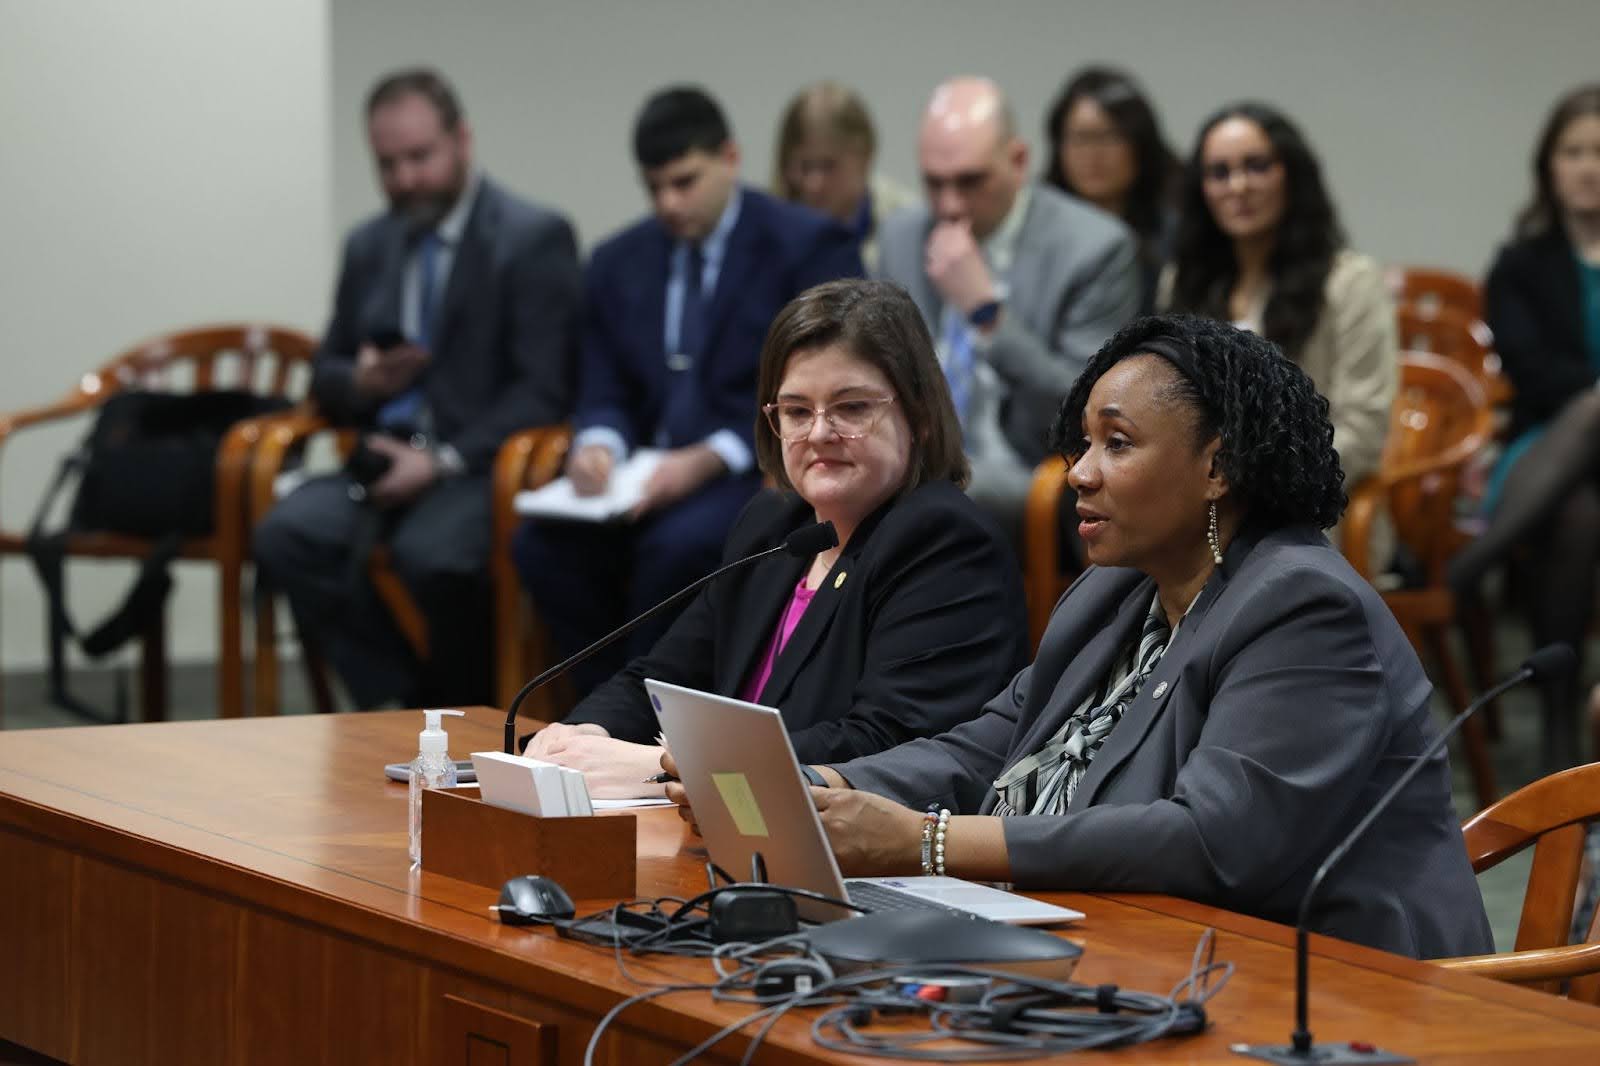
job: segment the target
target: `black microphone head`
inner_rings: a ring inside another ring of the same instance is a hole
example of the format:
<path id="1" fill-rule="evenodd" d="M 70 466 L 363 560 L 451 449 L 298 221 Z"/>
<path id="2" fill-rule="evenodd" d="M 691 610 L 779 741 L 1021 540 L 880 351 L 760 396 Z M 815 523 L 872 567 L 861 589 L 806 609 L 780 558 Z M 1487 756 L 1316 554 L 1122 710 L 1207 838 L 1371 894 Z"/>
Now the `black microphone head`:
<path id="1" fill-rule="evenodd" d="M 832 521 L 813 524 L 796 530 L 783 543 L 784 550 L 793 557 L 808 557 L 837 546 L 839 541 Z"/>
<path id="2" fill-rule="evenodd" d="M 1534 680 L 1544 680 L 1562 677 L 1572 671 L 1576 665 L 1577 657 L 1572 647 L 1565 643 L 1552 643 L 1537 650 L 1525 660 L 1522 666 Z"/>

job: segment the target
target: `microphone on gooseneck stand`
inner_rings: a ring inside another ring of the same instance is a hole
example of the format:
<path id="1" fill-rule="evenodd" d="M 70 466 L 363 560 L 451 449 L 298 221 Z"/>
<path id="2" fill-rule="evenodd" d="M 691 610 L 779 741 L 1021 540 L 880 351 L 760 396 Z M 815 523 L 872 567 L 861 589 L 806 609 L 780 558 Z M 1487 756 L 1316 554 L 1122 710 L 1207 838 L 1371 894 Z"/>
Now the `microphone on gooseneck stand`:
<path id="1" fill-rule="evenodd" d="M 838 537 L 832 522 L 822 522 L 803 527 L 790 534 L 782 543 L 732 562 L 690 584 L 605 636 L 540 674 L 523 686 L 510 703 L 505 723 L 504 750 L 505 754 L 516 754 L 515 722 L 519 708 L 529 695 L 605 648 L 664 610 L 680 602 L 719 576 L 780 552 L 802 558 L 815 555 L 838 545 Z"/>
<path id="2" fill-rule="evenodd" d="M 1308 920 L 1315 897 L 1327 875 L 1461 725 L 1489 701 L 1529 679 L 1546 680 L 1563 676 L 1574 668 L 1577 656 L 1569 644 L 1555 643 L 1540 648 L 1527 658 L 1517 671 L 1473 701 L 1441 731 L 1318 867 L 1302 899 L 1298 914 L 1296 932 L 1296 1025 L 1290 1045 L 1236 1045 L 1231 1049 L 1237 1054 L 1286 1066 L 1302 1066 L 1306 1064 L 1398 1064 L 1415 1062 L 1412 1058 L 1378 1049 L 1367 1043 L 1315 1044 L 1308 1026 Z"/>

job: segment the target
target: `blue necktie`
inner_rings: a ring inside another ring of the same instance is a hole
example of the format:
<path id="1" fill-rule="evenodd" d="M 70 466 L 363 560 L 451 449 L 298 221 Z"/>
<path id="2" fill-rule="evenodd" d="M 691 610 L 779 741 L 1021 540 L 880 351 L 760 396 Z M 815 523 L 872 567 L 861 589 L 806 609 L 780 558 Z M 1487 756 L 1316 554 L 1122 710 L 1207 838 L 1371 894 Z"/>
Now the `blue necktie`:
<path id="1" fill-rule="evenodd" d="M 428 230 L 419 237 L 417 247 L 419 287 L 416 344 L 431 353 L 437 301 L 437 262 L 441 241 L 435 230 Z M 387 401 L 380 410 L 377 421 L 381 427 L 413 430 L 418 428 L 425 398 L 420 380 L 408 389 Z"/>
<path id="2" fill-rule="evenodd" d="M 703 249 L 699 243 L 690 243 L 687 249 L 687 266 L 682 305 L 680 312 L 677 351 L 692 357 L 701 356 L 705 338 L 705 303 L 702 293 L 704 265 Z"/>
<path id="3" fill-rule="evenodd" d="M 696 360 L 704 353 L 706 308 L 702 293 L 704 259 L 701 245 L 692 242 L 687 249 L 683 296 L 678 318 L 677 343 L 674 351 L 667 353 L 669 373 L 662 411 L 655 436 L 656 446 L 664 448 L 679 446 L 694 439 L 701 430 L 700 405 L 698 401 L 697 376 L 691 372 Z"/>
<path id="4" fill-rule="evenodd" d="M 969 325 L 961 314 L 952 307 L 945 310 L 945 330 L 946 354 L 945 371 L 954 407 L 961 425 L 965 430 L 973 385 L 974 373 L 973 355 Z"/>

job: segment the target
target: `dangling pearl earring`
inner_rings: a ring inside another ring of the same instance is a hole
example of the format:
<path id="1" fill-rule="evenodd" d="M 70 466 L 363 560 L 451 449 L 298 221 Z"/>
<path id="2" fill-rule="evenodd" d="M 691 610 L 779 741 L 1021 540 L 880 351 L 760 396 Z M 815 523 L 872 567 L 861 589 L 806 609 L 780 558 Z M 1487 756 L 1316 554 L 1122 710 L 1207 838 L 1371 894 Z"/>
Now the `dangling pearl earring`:
<path id="1" fill-rule="evenodd" d="M 1223 559 L 1218 530 L 1217 506 L 1214 500 L 1208 504 L 1208 518 L 1207 541 L 1215 564 L 1219 566 L 1223 563 Z"/>

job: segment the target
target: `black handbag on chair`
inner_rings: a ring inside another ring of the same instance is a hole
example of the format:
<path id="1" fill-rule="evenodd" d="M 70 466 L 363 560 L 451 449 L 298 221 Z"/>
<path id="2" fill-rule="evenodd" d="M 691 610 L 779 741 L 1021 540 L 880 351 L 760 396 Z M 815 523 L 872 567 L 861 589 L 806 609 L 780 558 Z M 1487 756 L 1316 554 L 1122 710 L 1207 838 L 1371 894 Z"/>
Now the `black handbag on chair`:
<path id="1" fill-rule="evenodd" d="M 239 420 L 287 409 L 291 405 L 283 397 L 225 390 L 179 394 L 131 390 L 113 395 L 101 406 L 83 446 L 65 457 L 31 524 L 27 550 L 46 593 L 51 702 L 93 720 L 103 716 L 66 691 L 63 653 L 66 637 L 74 637 L 87 656 L 100 659 L 145 631 L 159 619 L 172 583 L 170 567 L 186 539 L 213 533 L 217 453 L 225 433 Z M 128 535 L 153 541 L 129 592 L 109 617 L 83 636 L 70 618 L 65 601 L 64 563 L 70 535 L 95 532 Z M 79 483 L 64 527 L 45 529 L 58 495 L 75 476 Z M 125 719 L 125 709 L 119 706 L 117 720 Z"/>

